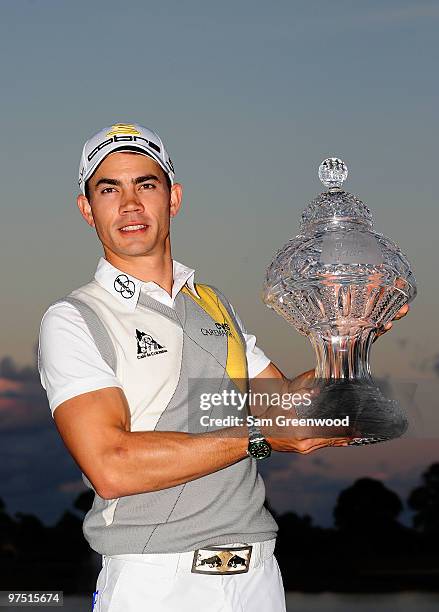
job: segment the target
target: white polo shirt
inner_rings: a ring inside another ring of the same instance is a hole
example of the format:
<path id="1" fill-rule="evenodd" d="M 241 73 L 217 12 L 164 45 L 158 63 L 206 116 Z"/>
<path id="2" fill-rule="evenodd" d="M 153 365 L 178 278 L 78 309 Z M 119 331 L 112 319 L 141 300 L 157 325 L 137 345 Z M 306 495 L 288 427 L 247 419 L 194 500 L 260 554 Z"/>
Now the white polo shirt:
<path id="1" fill-rule="evenodd" d="M 42 386 L 46 391 L 52 416 L 57 406 L 69 399 L 81 394 L 106 387 L 123 387 L 108 364 L 104 361 L 82 316 L 74 306 L 66 302 L 60 302 L 49 307 L 42 317 L 39 336 L 38 367 Z M 185 284 L 196 297 L 197 294 L 194 284 L 194 270 L 173 259 L 173 283 L 171 296 L 154 281 L 135 283 L 135 296 L 127 301 L 122 294 L 115 294 L 128 310 L 134 310 L 141 290 L 159 302 L 173 308 L 176 296 Z M 233 311 L 245 339 L 249 378 L 255 377 L 269 365 L 270 360 L 256 344 L 256 337 L 245 330 L 241 320 L 232 306 Z M 101 256 L 93 279 L 105 288 L 113 285 L 115 272 L 121 273 L 105 259 Z"/>

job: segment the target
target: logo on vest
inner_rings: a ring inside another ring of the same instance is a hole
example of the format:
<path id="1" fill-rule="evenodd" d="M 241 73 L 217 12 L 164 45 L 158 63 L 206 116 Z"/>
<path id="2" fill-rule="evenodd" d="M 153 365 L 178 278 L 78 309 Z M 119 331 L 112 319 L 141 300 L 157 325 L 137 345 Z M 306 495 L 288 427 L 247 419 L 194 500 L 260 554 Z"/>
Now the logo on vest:
<path id="1" fill-rule="evenodd" d="M 133 297 L 135 293 L 135 286 L 134 282 L 129 279 L 125 274 L 122 274 L 117 276 L 114 282 L 114 289 L 119 293 L 126 299 L 129 299 Z"/>
<path id="2" fill-rule="evenodd" d="M 216 328 L 215 329 L 209 328 L 201 328 L 200 330 L 203 335 L 226 336 L 232 336 L 232 331 L 231 333 L 230 326 L 226 323 L 220 323 L 216 322 L 215 324 Z"/>
<path id="3" fill-rule="evenodd" d="M 162 353 L 167 352 L 167 349 L 161 345 L 150 335 L 136 329 L 137 349 L 137 359 L 148 357 Z"/>

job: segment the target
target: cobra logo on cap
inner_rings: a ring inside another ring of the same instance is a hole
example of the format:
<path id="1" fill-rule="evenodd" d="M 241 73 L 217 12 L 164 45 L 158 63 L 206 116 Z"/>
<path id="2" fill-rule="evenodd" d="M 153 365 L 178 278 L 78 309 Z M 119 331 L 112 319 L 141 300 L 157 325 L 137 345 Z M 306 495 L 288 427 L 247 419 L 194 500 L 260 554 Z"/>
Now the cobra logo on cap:
<path id="1" fill-rule="evenodd" d="M 117 123 L 119 124 L 114 124 L 111 128 L 111 129 L 107 134 L 107 136 L 112 136 L 118 134 L 123 134 L 140 135 L 141 133 L 137 130 L 133 124 Z"/>

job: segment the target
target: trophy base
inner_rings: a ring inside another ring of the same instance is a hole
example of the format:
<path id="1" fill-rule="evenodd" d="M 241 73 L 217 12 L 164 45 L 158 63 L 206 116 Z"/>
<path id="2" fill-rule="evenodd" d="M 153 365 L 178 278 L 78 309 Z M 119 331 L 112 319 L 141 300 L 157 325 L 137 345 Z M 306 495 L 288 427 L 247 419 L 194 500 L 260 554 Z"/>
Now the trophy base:
<path id="1" fill-rule="evenodd" d="M 299 418 L 306 418 L 345 419 L 349 417 L 347 428 L 348 435 L 353 437 L 349 444 L 355 446 L 382 442 L 402 436 L 408 427 L 408 420 L 404 410 L 397 401 L 385 397 L 379 388 L 371 380 L 355 379 L 351 380 L 339 379 L 316 379 L 316 389 L 318 393 L 310 406 L 300 406 L 296 408 Z"/>
<path id="2" fill-rule="evenodd" d="M 347 444 L 350 446 L 356 446 L 377 443 L 387 441 L 393 438 L 385 437 L 367 437 L 365 438 L 354 438 Z"/>

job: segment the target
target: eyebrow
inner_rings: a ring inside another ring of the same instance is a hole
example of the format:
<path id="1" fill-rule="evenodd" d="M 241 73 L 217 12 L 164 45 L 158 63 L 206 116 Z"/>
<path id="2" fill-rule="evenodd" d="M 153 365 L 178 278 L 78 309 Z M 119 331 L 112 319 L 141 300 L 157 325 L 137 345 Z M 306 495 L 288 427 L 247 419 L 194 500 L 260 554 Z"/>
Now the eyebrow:
<path id="1" fill-rule="evenodd" d="M 102 177 L 95 185 L 95 189 L 97 189 L 99 185 L 104 184 L 116 186 L 121 186 L 122 184 L 120 180 L 109 178 Z M 149 175 L 139 176 L 132 180 L 133 183 L 136 184 L 142 183 L 146 181 L 154 180 L 160 182 L 159 176 L 152 174 L 147 174 Z"/>

